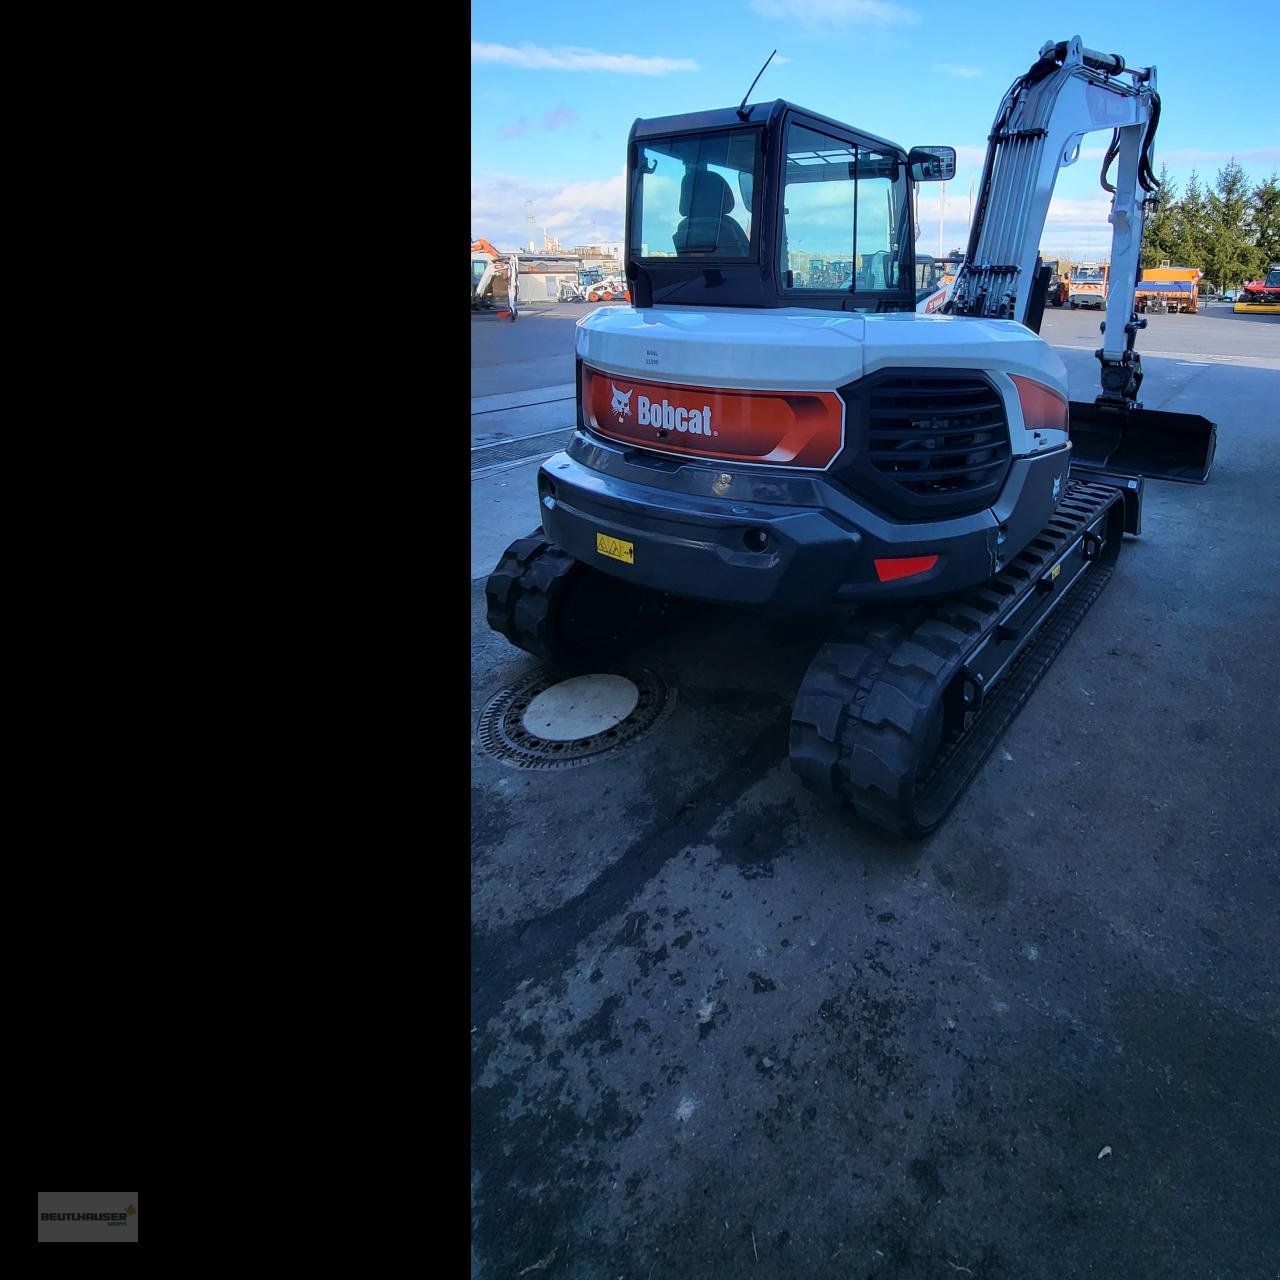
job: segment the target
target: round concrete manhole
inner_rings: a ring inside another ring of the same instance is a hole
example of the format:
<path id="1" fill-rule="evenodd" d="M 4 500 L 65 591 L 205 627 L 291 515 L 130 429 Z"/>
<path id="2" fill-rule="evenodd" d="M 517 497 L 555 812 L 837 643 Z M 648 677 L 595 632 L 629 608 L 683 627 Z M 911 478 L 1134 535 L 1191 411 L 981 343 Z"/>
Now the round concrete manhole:
<path id="1" fill-rule="evenodd" d="M 590 764 L 623 750 L 656 728 L 667 716 L 675 702 L 675 691 L 649 669 L 625 673 L 600 673 L 567 678 L 539 672 L 492 697 L 480 716 L 478 739 L 485 752 L 503 763 L 523 769 L 555 769 Z"/>
<path id="2" fill-rule="evenodd" d="M 639 703 L 639 689 L 629 678 L 613 674 L 593 674 L 575 677 L 545 689 L 531 700 L 523 714 L 523 725 L 530 733 L 551 741 L 576 741 L 604 733 L 625 721 Z"/>

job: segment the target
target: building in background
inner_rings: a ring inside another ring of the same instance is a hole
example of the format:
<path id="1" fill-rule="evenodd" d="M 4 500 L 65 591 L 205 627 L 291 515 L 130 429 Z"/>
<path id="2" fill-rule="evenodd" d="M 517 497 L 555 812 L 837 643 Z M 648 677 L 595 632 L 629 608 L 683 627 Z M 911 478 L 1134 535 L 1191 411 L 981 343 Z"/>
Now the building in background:
<path id="1" fill-rule="evenodd" d="M 621 277 L 623 268 L 623 255 L 621 242 L 613 242 L 582 245 L 571 248 L 569 252 L 579 257 L 585 269 L 595 268 L 600 270 L 605 277 L 614 276 Z"/>
<path id="2" fill-rule="evenodd" d="M 576 283 L 584 265 L 582 259 L 575 254 L 559 254 L 543 252 L 520 255 L 519 295 L 521 302 L 554 301 L 559 297 L 561 280 Z"/>

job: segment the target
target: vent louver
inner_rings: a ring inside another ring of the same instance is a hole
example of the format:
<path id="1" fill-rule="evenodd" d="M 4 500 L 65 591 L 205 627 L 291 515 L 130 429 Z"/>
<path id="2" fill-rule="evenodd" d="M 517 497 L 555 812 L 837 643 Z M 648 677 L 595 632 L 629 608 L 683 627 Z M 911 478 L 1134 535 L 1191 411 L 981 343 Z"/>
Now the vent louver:
<path id="1" fill-rule="evenodd" d="M 887 511 L 911 517 L 949 516 L 983 509 L 995 499 L 1007 473 L 1012 455 L 1003 400 L 994 385 L 982 374 L 921 371 L 887 371 L 846 387 L 841 392 L 863 429 L 849 478 L 854 486 Z"/>

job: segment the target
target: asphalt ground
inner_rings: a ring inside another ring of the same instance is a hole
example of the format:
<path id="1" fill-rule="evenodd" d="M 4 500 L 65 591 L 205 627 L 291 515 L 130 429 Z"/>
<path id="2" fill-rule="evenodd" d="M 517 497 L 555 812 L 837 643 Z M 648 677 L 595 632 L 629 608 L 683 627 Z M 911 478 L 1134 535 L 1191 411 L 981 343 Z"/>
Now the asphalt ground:
<path id="1" fill-rule="evenodd" d="M 656 670 L 678 691 L 674 711 L 654 733 L 608 761 L 573 770 L 517 771 L 481 751 L 474 730 L 489 698 L 539 666 L 485 626 L 482 575 L 509 539 L 536 526 L 535 461 L 490 463 L 473 472 L 472 1263 L 475 1277 L 1118 1277 L 1270 1278 L 1280 1274 L 1280 696 L 1280 317 L 1240 316 L 1212 303 L 1200 316 L 1155 316 L 1141 337 L 1148 406 L 1202 413 L 1219 423 L 1217 463 L 1207 486 L 1148 483 L 1142 537 L 1126 539 L 1114 577 L 942 828 L 926 842 L 899 843 L 819 803 L 788 769 L 789 704 L 819 637 L 747 614 L 705 609 L 616 668 Z M 550 307 L 511 323 L 473 320 L 473 439 L 534 448 L 572 376 L 572 321 L 588 307 Z M 1043 335 L 1062 351 L 1076 399 L 1096 394 L 1097 316 L 1065 310 L 1048 314 Z M 534 432 L 524 401 L 542 394 Z"/>

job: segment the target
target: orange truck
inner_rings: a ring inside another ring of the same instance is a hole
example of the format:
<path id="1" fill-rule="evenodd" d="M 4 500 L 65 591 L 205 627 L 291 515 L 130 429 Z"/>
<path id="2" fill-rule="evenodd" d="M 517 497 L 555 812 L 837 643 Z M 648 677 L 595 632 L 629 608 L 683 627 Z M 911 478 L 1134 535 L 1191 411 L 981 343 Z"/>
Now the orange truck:
<path id="1" fill-rule="evenodd" d="M 1168 265 L 1144 269 L 1135 293 L 1135 309 L 1141 312 L 1179 312 L 1196 315 L 1198 309 L 1198 286 L 1203 273 L 1195 268 Z"/>

